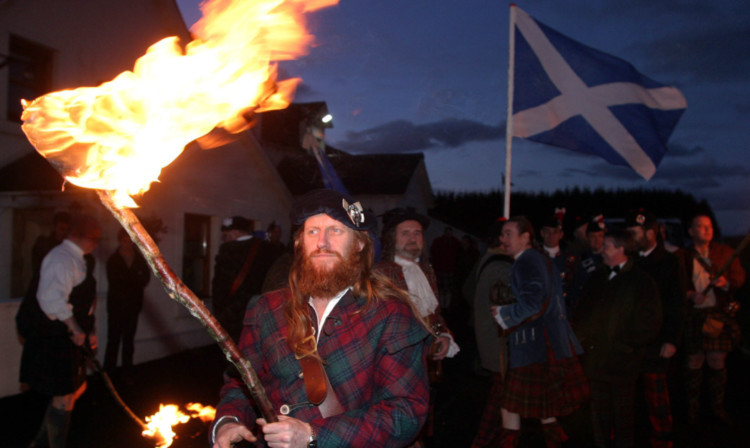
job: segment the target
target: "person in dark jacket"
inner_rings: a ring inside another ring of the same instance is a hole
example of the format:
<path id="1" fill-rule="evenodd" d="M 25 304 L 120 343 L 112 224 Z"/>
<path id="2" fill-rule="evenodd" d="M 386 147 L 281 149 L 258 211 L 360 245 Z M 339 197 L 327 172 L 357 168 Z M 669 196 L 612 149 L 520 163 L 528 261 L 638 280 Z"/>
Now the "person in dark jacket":
<path id="1" fill-rule="evenodd" d="M 121 228 L 118 234 L 118 248 L 107 260 L 107 275 L 108 283 L 107 306 L 108 319 L 107 340 L 104 362 L 104 369 L 111 373 L 117 365 L 118 352 L 122 343 L 121 357 L 123 372 L 123 377 L 126 382 L 132 382 L 132 375 L 135 335 L 137 328 L 138 318 L 142 308 L 145 288 L 150 280 L 150 273 L 148 265 L 125 230 Z"/>
<path id="2" fill-rule="evenodd" d="M 633 257 L 636 263 L 653 278 L 657 285 L 661 302 L 663 319 L 659 335 L 647 349 L 643 365 L 642 379 L 652 428 L 651 443 L 652 447 L 668 448 L 673 446 L 673 423 L 667 375 L 670 360 L 673 358 L 681 341 L 685 317 L 685 276 L 684 269 L 677 256 L 666 251 L 660 236 L 660 227 L 655 215 L 640 208 L 628 216 L 626 220 L 627 231 L 632 235 L 638 254 Z"/>
<path id="3" fill-rule="evenodd" d="M 643 360 L 647 350 L 659 335 L 662 319 L 662 309 L 657 287 L 653 279 L 627 255 L 629 243 L 627 232 L 615 228 L 605 235 L 602 254 L 604 262 L 591 276 L 582 290 L 579 305 L 573 326 L 584 350 L 583 366 L 591 386 L 591 406 L 594 437 L 597 447 L 634 447 L 634 398 L 636 381 L 641 371 Z"/>
<path id="4" fill-rule="evenodd" d="M 212 291 L 213 311 L 218 321 L 235 342 L 239 340 L 245 309 L 252 298 L 260 295 L 267 272 L 274 260 L 274 251 L 269 242 L 252 236 L 254 225 L 252 221 L 240 216 L 235 216 L 225 220 L 221 228 L 226 241 L 220 245 L 215 261 L 214 274 L 212 281 Z"/>

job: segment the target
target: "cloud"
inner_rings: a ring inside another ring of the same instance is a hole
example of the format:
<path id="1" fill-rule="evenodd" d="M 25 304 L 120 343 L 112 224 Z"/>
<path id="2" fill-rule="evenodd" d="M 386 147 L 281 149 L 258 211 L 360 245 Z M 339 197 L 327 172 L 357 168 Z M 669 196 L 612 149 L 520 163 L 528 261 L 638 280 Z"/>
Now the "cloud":
<path id="1" fill-rule="evenodd" d="M 701 154 L 705 153 L 705 149 L 700 146 L 688 147 L 681 144 L 676 143 L 674 144 L 668 144 L 668 151 L 665 157 L 673 158 L 680 157 L 690 157 Z"/>
<path id="2" fill-rule="evenodd" d="M 720 164 L 714 160 L 704 156 L 702 159 L 688 162 L 678 161 L 683 159 L 665 159 L 649 182 L 655 186 L 664 185 L 690 191 L 705 190 L 712 190 L 722 187 L 731 179 L 742 179 L 750 175 L 750 171 L 747 167 L 732 163 Z M 603 161 L 597 161 L 584 167 L 580 166 L 562 169 L 559 173 L 560 177 L 567 178 L 584 176 L 590 179 L 633 181 L 637 181 L 642 178 L 631 169 L 624 166 L 613 165 Z M 686 151 L 693 154 L 703 153 L 703 149 L 699 147 Z"/>
<path id="3" fill-rule="evenodd" d="M 644 61 L 644 72 L 668 73 L 687 76 L 686 81 L 690 80 L 712 82 L 747 82 L 747 73 L 750 69 L 750 60 L 747 56 L 750 52 L 750 30 L 745 23 L 717 23 L 710 28 L 696 26 L 679 31 L 662 38 L 652 39 L 634 44 L 628 49 Z"/>
<path id="4" fill-rule="evenodd" d="M 419 151 L 441 148 L 455 148 L 470 142 L 500 140 L 505 137 L 505 124 L 494 126 L 470 120 L 447 119 L 439 121 L 418 125 L 406 120 L 398 120 L 389 122 L 379 126 L 361 131 L 347 132 L 345 140 L 337 141 L 333 145 L 354 153 L 397 153 Z"/>

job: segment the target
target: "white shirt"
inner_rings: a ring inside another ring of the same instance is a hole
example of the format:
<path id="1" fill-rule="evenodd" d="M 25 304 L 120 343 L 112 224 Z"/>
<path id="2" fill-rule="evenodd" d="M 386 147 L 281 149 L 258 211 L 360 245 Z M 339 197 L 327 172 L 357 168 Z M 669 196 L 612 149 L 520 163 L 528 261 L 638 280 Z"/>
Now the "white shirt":
<path id="1" fill-rule="evenodd" d="M 73 288 L 82 282 L 86 276 L 86 265 L 83 250 L 70 240 L 65 239 L 62 243 L 52 249 L 44 258 L 41 267 L 39 286 L 37 292 L 37 297 L 41 310 L 52 320 L 64 320 L 73 316 L 72 307 L 68 300 L 70 294 Z"/>
<path id="2" fill-rule="evenodd" d="M 314 305 L 311 296 L 308 300 L 308 302 L 316 313 L 316 318 L 318 318 L 318 329 L 321 329 L 324 324 L 326 319 L 331 312 L 335 306 L 340 300 L 352 287 L 350 286 L 339 292 L 335 297 L 328 301 L 326 308 L 322 316 L 317 316 L 317 312 Z M 319 341 L 320 330 L 316 334 L 316 341 Z"/>
<path id="3" fill-rule="evenodd" d="M 655 245 L 649 249 L 644 251 L 640 251 L 639 254 L 642 257 L 647 257 L 656 249 L 657 245 Z"/>
<path id="4" fill-rule="evenodd" d="M 550 258 L 555 258 L 560 252 L 560 247 L 558 246 L 553 248 L 542 245 L 544 250 Z"/>
<path id="5" fill-rule="evenodd" d="M 696 292 L 702 292 L 707 288 L 712 280 L 711 275 L 696 258 L 693 261 L 693 271 L 692 280 Z M 694 304 L 694 308 L 707 308 L 716 306 L 716 296 L 712 288 L 705 295 L 706 300 L 700 304 Z M 712 261 L 706 256 L 704 259 L 710 267 Z"/>
<path id="6" fill-rule="evenodd" d="M 422 317 L 426 317 L 434 313 L 439 305 L 438 301 L 426 276 L 419 265 L 413 261 L 395 254 L 394 262 L 402 267 L 410 298 L 415 308 Z M 447 336 L 450 340 L 449 349 L 445 357 L 452 358 L 461 350 L 449 333 L 441 333 L 440 336 Z"/>

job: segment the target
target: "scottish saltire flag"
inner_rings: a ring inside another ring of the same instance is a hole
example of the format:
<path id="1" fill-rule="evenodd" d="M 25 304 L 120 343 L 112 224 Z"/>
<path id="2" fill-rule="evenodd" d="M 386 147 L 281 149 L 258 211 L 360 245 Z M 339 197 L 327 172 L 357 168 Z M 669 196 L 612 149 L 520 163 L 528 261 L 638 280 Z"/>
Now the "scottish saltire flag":
<path id="1" fill-rule="evenodd" d="M 579 43 L 535 20 L 519 8 L 512 6 L 516 10 L 515 31 L 515 56 L 513 106 L 513 136 L 599 156 L 613 164 L 629 166 L 647 180 L 651 178 L 667 150 L 666 144 L 679 119 L 688 105 L 680 90 L 657 82 L 641 74 L 628 62 Z"/>

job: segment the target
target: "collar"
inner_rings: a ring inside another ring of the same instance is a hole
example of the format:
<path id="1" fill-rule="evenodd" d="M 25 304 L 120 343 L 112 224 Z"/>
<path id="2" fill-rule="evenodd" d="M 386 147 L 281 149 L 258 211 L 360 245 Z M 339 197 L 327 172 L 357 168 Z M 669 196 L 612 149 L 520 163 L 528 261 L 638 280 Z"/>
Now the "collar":
<path id="1" fill-rule="evenodd" d="M 524 253 L 529 249 L 527 248 L 528 249 L 524 249 L 518 253 L 514 256 L 513 257 L 514 260 L 516 260 Z"/>
<path id="2" fill-rule="evenodd" d="M 394 256 L 394 262 L 397 264 L 402 265 L 419 264 L 420 260 L 419 258 L 413 259 L 409 259 L 401 256 L 397 254 L 397 255 Z"/>
<path id="3" fill-rule="evenodd" d="M 654 245 L 654 246 L 647 250 L 643 251 L 639 251 L 639 255 L 642 257 L 647 257 L 657 248 L 657 244 Z"/>
<path id="4" fill-rule="evenodd" d="M 352 290 L 352 286 L 349 286 L 335 295 L 333 298 L 328 301 L 326 308 L 322 316 L 319 317 L 318 322 L 318 328 L 322 328 L 323 325 L 326 319 L 330 314 L 336 305 L 343 297 L 347 293 Z M 314 309 L 315 309 L 312 302 L 312 296 L 308 300 L 309 305 Z M 320 339 L 319 338 L 319 333 L 321 332 L 316 332 L 316 338 Z"/>
<path id="5" fill-rule="evenodd" d="M 253 238 L 253 236 L 251 235 L 244 235 L 239 237 L 234 241 L 243 241 L 248 240 Z"/>
<path id="6" fill-rule="evenodd" d="M 547 253 L 550 258 L 553 258 L 559 254 L 561 250 L 559 246 L 553 248 L 549 247 L 543 245 L 543 250 Z"/>
<path id="7" fill-rule="evenodd" d="M 72 241 L 68 239 L 64 239 L 62 243 L 63 244 L 68 248 L 81 257 L 83 257 L 84 253 L 82 249 L 76 244 Z"/>

